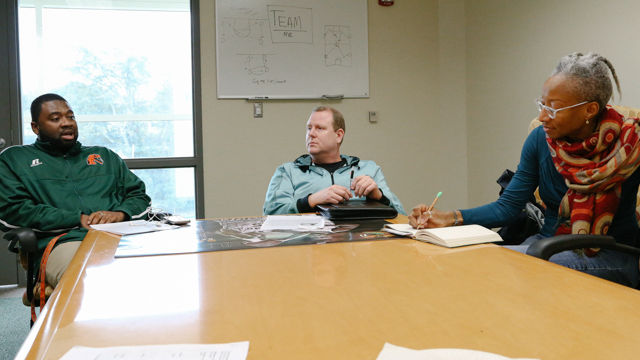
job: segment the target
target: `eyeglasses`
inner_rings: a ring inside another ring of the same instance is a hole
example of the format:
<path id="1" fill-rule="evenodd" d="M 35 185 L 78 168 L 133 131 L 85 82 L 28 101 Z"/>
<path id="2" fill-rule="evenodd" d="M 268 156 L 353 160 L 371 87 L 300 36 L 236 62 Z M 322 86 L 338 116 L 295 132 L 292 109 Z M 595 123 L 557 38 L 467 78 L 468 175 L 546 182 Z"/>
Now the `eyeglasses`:
<path id="1" fill-rule="evenodd" d="M 556 117 L 556 113 L 559 111 L 571 108 L 585 104 L 589 102 L 590 101 L 586 101 L 581 103 L 566 107 L 558 109 L 556 109 L 546 106 L 541 103 L 542 99 L 543 98 L 538 98 L 533 101 L 535 102 L 537 106 L 539 111 L 541 111 L 544 109 L 550 118 L 553 119 Z"/>

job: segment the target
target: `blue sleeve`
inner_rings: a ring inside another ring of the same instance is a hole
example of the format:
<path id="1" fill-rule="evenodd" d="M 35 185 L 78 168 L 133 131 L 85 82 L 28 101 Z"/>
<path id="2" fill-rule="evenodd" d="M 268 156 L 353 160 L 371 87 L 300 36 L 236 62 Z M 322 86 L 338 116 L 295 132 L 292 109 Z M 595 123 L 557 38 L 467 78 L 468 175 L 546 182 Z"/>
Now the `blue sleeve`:
<path id="1" fill-rule="evenodd" d="M 407 215 L 404 209 L 402 204 L 395 194 L 391 192 L 391 191 L 382 172 L 380 167 L 375 164 L 375 162 L 371 161 L 375 168 L 375 172 L 372 177 L 383 194 L 383 196 L 387 198 L 391 206 L 397 210 L 399 214 Z"/>
<path id="2" fill-rule="evenodd" d="M 464 224 L 476 224 L 491 228 L 507 225 L 512 219 L 520 213 L 538 186 L 539 180 L 539 160 L 538 147 L 541 146 L 540 139 L 541 131 L 535 129 L 528 137 L 522 149 L 520 161 L 514 176 L 505 190 L 498 200 L 489 204 L 474 208 L 461 211 Z M 547 142 L 542 138 L 545 146 Z"/>
<path id="3" fill-rule="evenodd" d="M 271 179 L 265 199 L 263 210 L 263 215 L 289 214 L 298 213 L 297 204 L 297 199 L 294 198 L 294 188 L 291 174 L 286 170 L 286 163 L 277 168 L 275 173 Z"/>

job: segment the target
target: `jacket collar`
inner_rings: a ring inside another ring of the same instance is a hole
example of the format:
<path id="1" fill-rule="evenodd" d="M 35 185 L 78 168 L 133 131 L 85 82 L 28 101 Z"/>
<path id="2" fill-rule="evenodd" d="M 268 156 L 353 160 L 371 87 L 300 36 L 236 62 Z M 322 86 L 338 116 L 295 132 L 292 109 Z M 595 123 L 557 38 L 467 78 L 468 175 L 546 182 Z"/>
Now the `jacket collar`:
<path id="1" fill-rule="evenodd" d="M 306 172 L 312 167 L 317 167 L 312 162 L 311 157 L 308 153 L 297 158 L 294 162 L 294 166 L 298 167 L 302 172 Z M 358 157 L 343 155 L 341 153 L 340 157 L 346 160 L 346 167 L 358 166 L 360 160 Z"/>
<path id="2" fill-rule="evenodd" d="M 78 154 L 81 150 L 82 145 L 78 140 L 74 145 L 66 154 L 61 152 L 59 149 L 53 146 L 48 142 L 42 142 L 36 139 L 34 146 L 39 149 L 53 156 L 61 157 L 65 155 L 73 156 Z"/>

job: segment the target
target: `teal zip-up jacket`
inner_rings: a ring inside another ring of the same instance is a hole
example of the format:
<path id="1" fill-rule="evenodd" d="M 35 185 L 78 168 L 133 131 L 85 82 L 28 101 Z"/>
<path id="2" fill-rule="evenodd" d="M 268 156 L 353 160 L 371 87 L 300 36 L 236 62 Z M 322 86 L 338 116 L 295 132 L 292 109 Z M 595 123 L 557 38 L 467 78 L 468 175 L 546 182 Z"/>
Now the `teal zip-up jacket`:
<path id="1" fill-rule="evenodd" d="M 34 230 L 39 240 L 40 250 L 44 249 L 51 238 L 60 233 L 69 233 L 60 239 L 59 243 L 70 241 L 81 241 L 88 231 L 81 226 L 81 214 L 88 215 L 97 211 L 120 211 L 126 214 L 125 218 L 133 220 L 143 217 L 151 203 L 150 197 L 146 195 L 144 182 L 131 172 L 121 158 L 111 150 L 100 146 L 83 146 L 78 142 L 65 155 L 47 143 L 36 141 L 33 145 L 15 146 L 5 149 L 0 155 L 0 229 L 5 232 L 15 228 L 28 227 Z"/>
<path id="2" fill-rule="evenodd" d="M 402 205 L 398 198 L 392 193 L 387 184 L 380 167 L 373 161 L 364 161 L 356 157 L 341 155 L 342 159 L 346 160 L 346 165 L 331 174 L 327 170 L 312 163 L 311 156 L 307 154 L 299 157 L 293 162 L 288 162 L 278 167 L 270 182 L 262 211 L 266 215 L 299 213 L 297 206 L 297 200 L 336 184 L 349 188 L 351 180 L 351 167 L 355 169 L 354 178 L 361 175 L 368 175 L 374 180 L 385 197 L 389 199 L 390 203 L 400 214 L 406 215 Z"/>

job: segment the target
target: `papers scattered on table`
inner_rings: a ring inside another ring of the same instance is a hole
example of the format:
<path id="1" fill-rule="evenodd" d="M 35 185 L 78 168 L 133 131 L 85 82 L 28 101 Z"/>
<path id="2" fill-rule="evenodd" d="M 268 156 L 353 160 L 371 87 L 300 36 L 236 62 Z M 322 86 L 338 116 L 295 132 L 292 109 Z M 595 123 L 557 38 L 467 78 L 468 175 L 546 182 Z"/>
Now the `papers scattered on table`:
<path id="1" fill-rule="evenodd" d="M 64 355 L 60 360 L 112 359 L 137 359 L 174 360 L 178 358 L 182 360 L 199 360 L 203 359 L 214 360 L 246 360 L 248 353 L 249 345 L 249 341 L 223 344 L 195 344 L 161 345 L 128 346 L 118 347 L 96 348 L 75 346 Z"/>
<path id="2" fill-rule="evenodd" d="M 397 235 L 405 236 L 409 236 L 417 240 L 423 241 L 450 248 L 454 247 L 493 242 L 500 242 L 503 240 L 498 233 L 479 225 L 465 225 L 453 227 L 449 227 L 425 229 L 415 230 L 410 224 L 386 224 L 384 230 Z"/>
<path id="3" fill-rule="evenodd" d="M 282 216 L 277 215 L 273 216 L 267 216 L 259 231 L 287 230 L 300 231 L 324 231 L 325 225 L 325 218 L 317 215 L 286 215 Z M 325 231 L 330 231 L 329 229 Z"/>
<path id="4" fill-rule="evenodd" d="M 144 233 L 178 228 L 179 226 L 164 224 L 142 220 L 138 220 L 134 221 L 129 221 L 105 224 L 90 225 L 91 228 L 94 229 L 111 233 L 118 235 L 127 235 Z"/>
<path id="5" fill-rule="evenodd" d="M 376 360 L 535 360 L 533 359 L 514 359 L 491 353 L 481 351 L 462 349 L 437 349 L 415 350 L 386 343 Z"/>

